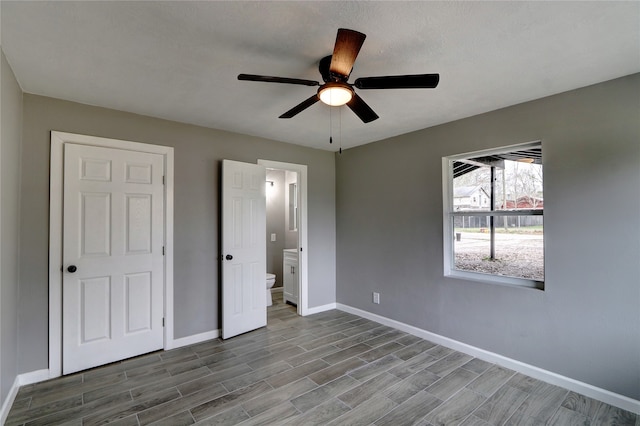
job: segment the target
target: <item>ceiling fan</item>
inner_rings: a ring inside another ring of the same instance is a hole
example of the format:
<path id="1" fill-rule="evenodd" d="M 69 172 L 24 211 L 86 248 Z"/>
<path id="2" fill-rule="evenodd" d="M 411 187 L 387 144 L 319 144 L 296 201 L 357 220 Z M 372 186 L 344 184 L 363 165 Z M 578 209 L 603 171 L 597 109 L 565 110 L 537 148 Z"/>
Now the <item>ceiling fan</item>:
<path id="1" fill-rule="evenodd" d="M 319 71 L 324 82 L 323 84 L 312 80 L 244 74 L 238 74 L 238 80 L 291 84 L 311 86 L 319 86 L 318 92 L 283 114 L 278 118 L 291 118 L 313 105 L 319 101 L 331 106 L 347 105 L 365 124 L 379 118 L 377 114 L 373 111 L 355 91 L 354 87 L 361 90 L 374 89 L 429 88 L 435 88 L 439 81 L 439 74 L 425 74 L 367 77 L 356 79 L 353 84 L 347 83 L 354 63 L 367 35 L 348 29 L 339 29 L 334 47 L 333 54 L 320 60 Z"/>

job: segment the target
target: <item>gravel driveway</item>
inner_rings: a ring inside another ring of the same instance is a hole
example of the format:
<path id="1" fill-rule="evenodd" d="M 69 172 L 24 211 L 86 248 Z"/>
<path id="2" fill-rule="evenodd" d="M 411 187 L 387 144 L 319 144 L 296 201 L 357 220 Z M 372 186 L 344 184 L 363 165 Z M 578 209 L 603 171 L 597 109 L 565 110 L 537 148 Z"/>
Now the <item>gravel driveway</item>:
<path id="1" fill-rule="evenodd" d="M 543 234 L 514 234 L 496 233 L 496 260 L 489 260 L 490 248 L 490 233 L 469 233 L 461 232 L 460 241 L 454 241 L 455 251 L 455 268 L 461 270 L 479 272 L 544 281 Z"/>

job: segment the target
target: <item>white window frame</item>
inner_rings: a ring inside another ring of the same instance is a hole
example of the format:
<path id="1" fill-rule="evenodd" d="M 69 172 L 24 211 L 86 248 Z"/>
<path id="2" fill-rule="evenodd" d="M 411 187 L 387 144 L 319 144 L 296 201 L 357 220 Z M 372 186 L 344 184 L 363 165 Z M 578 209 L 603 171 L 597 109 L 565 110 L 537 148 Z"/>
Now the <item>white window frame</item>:
<path id="1" fill-rule="evenodd" d="M 458 270 L 454 266 L 455 257 L 454 252 L 454 232 L 452 221 L 457 216 L 494 216 L 543 215 L 543 210 L 537 209 L 518 210 L 485 211 L 455 211 L 453 203 L 453 161 L 467 159 L 486 155 L 499 154 L 543 146 L 540 141 L 484 150 L 453 155 L 442 158 L 443 205 L 443 241 L 444 277 L 456 278 L 487 283 L 544 290 L 544 281 L 513 277 L 503 276 L 487 273 Z"/>

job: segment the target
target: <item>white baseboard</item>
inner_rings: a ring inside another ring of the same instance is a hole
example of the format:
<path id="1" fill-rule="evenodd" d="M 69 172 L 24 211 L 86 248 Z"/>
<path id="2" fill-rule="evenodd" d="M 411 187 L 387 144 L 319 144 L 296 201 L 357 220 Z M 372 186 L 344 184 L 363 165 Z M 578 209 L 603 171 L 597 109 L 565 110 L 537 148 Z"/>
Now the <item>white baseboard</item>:
<path id="1" fill-rule="evenodd" d="M 4 401 L 0 410 L 0 425 L 4 425 L 8 416 L 10 409 L 14 402 L 20 387 L 26 385 L 43 381 L 51 378 L 49 369 L 44 369 L 32 372 L 21 374 L 16 377 L 12 386 L 5 400 Z"/>
<path id="2" fill-rule="evenodd" d="M 0 425 L 4 425 L 8 416 L 9 412 L 17 394 L 20 386 L 19 383 L 19 375 L 15 380 L 5 400 L 4 401 L 0 410 Z"/>
<path id="3" fill-rule="evenodd" d="M 220 329 L 172 340 L 168 343 L 165 350 L 168 350 L 190 345 L 217 338 L 221 335 Z M 326 305 L 310 308 L 302 315 L 309 315 L 329 310 L 336 309 L 336 303 L 332 303 Z M 276 288 L 277 292 L 283 288 Z"/>
<path id="4" fill-rule="evenodd" d="M 302 313 L 303 316 L 311 315 L 314 314 L 330 310 L 336 309 L 336 303 L 331 303 L 325 305 L 309 308 L 307 308 L 305 312 Z"/>
<path id="5" fill-rule="evenodd" d="M 50 369 L 41 369 L 43 370 L 38 370 L 31 372 L 18 375 L 19 382 L 19 386 L 27 385 L 51 379 L 53 377 L 50 373 Z"/>
<path id="6" fill-rule="evenodd" d="M 172 340 L 167 343 L 165 350 L 169 350 L 181 347 L 199 343 L 210 340 L 218 338 L 221 334 L 219 329 L 201 333 L 198 334 Z"/>
<path id="7" fill-rule="evenodd" d="M 640 415 L 640 401 L 622 395 L 531 365 L 479 348 L 398 321 L 343 304 L 337 303 L 335 308 L 394 328 L 447 347 L 518 372 L 554 385 L 560 386 L 592 398 Z"/>

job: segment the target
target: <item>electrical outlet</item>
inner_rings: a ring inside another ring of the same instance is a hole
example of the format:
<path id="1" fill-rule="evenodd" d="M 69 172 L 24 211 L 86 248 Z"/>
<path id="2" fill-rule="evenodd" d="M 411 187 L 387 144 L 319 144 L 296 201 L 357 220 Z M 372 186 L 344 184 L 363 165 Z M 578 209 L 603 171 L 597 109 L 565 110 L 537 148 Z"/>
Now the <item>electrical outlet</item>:
<path id="1" fill-rule="evenodd" d="M 373 292 L 373 303 L 376 304 L 380 304 L 380 294 L 377 292 Z"/>

